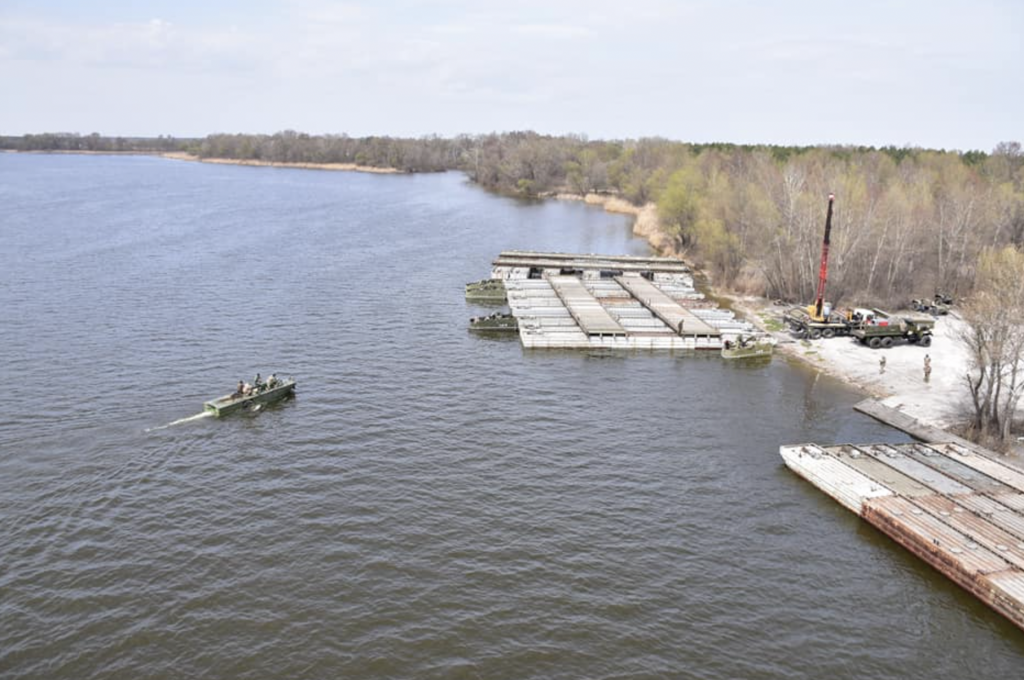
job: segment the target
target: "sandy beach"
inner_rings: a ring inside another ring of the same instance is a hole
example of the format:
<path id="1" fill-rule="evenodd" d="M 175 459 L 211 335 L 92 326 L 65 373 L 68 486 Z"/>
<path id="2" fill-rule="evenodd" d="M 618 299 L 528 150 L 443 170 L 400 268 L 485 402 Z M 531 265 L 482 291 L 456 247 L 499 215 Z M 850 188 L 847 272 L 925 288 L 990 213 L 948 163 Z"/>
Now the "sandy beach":
<path id="1" fill-rule="evenodd" d="M 381 174 L 397 174 L 402 172 L 396 169 L 366 166 L 349 163 L 319 163 L 297 162 L 292 163 L 239 159 L 215 158 L 203 158 L 182 152 L 170 152 L 161 154 L 164 158 L 179 160 L 219 164 L 226 164 L 261 167 L 289 168 L 323 170 L 363 172 Z"/>
<path id="2" fill-rule="evenodd" d="M 788 355 L 799 358 L 830 374 L 840 378 L 879 399 L 884 405 L 900 410 L 926 424 L 943 429 L 953 428 L 962 421 L 968 407 L 964 376 L 969 368 L 968 354 L 957 336 L 964 325 L 963 320 L 951 315 L 936 318 L 932 346 L 924 347 L 914 344 L 897 344 L 888 349 L 870 349 L 852 337 L 812 340 L 795 340 L 787 330 L 773 333 L 780 341 L 778 349 Z M 780 307 L 770 307 L 763 311 L 778 319 L 785 310 Z M 932 370 L 930 377 L 925 381 L 924 366 L 926 356 L 930 357 Z M 905 316 L 922 317 L 919 313 L 905 312 Z M 881 366 L 882 357 L 886 365 Z"/>

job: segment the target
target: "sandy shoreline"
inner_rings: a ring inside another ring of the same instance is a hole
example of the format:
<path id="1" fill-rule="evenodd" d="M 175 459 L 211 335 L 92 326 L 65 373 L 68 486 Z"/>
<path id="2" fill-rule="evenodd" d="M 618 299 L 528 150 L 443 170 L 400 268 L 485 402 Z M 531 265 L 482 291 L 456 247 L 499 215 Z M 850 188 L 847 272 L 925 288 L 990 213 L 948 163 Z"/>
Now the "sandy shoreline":
<path id="1" fill-rule="evenodd" d="M 122 151 L 106 150 L 102 151 L 80 150 L 31 150 L 23 151 L 14 149 L 1 150 L 8 153 L 58 154 L 65 155 L 111 155 L 118 156 L 125 155 L 162 157 L 167 159 L 217 164 L 239 165 L 246 166 L 322 170 L 337 171 L 349 171 L 382 174 L 405 174 L 401 171 L 393 168 L 384 168 L 347 163 L 276 162 L 246 159 L 214 158 L 202 158 L 183 152 L 133 151 Z"/>
<path id="2" fill-rule="evenodd" d="M 584 195 L 568 193 L 556 193 L 546 196 L 558 200 L 566 200 L 581 201 L 589 205 L 600 206 L 607 212 L 625 214 L 634 216 L 633 234 L 639 237 L 646 238 L 649 244 L 660 254 L 669 256 L 680 257 L 671 240 L 661 230 L 658 218 L 657 207 L 654 203 L 648 203 L 641 207 L 635 205 L 619 197 L 610 195 L 591 193 Z"/>
<path id="3" fill-rule="evenodd" d="M 62 155 L 101 155 L 124 156 L 155 156 L 162 155 L 158 152 L 152 151 L 128 151 L 106 150 L 95 150 L 35 149 L 23 150 L 17 149 L 4 149 L 0 151 L 1 153 L 23 154 Z"/>
<path id="4" fill-rule="evenodd" d="M 900 410 L 928 425 L 947 430 L 960 424 L 964 418 L 967 394 L 961 380 L 970 367 L 967 352 L 956 336 L 964 326 L 963 321 L 952 315 L 936 318 L 932 345 L 927 347 L 911 344 L 896 344 L 892 348 L 874 350 L 861 344 L 851 337 L 813 340 L 796 340 L 787 329 L 771 332 L 779 341 L 777 348 L 779 352 L 803 361 L 873 396 L 887 406 Z M 768 319 L 780 319 L 786 309 L 757 298 L 737 298 L 726 295 L 733 303 L 735 309 L 764 330 Z M 931 358 L 932 372 L 927 382 L 924 376 L 924 356 Z M 923 314 L 905 311 L 900 313 L 918 318 Z M 882 357 L 886 359 L 884 369 L 879 365 Z"/>
<path id="5" fill-rule="evenodd" d="M 959 335 L 966 327 L 966 323 L 954 313 L 935 318 L 932 346 L 926 347 L 910 344 L 897 344 L 888 349 L 870 349 L 851 337 L 813 340 L 795 340 L 788 330 L 770 331 L 779 341 L 777 352 L 801 361 L 854 387 L 877 399 L 884 405 L 902 412 L 924 424 L 957 434 L 968 420 L 971 409 L 969 393 L 963 377 L 970 371 L 970 356 Z M 780 319 L 785 309 L 760 298 L 726 296 L 736 311 L 766 331 L 768 326 L 767 321 Z M 1019 466 L 1024 466 L 1024 446 L 1015 441 L 1005 459 Z M 932 370 L 929 378 L 925 380 L 924 361 L 926 356 L 930 357 Z M 897 314 L 916 317 L 928 317 L 921 313 L 896 309 Z M 1024 417 L 1024 409 L 1018 409 L 1018 417 Z M 884 370 L 880 363 L 883 356 L 885 360 Z"/>
<path id="6" fill-rule="evenodd" d="M 384 168 L 359 165 L 351 163 L 321 163 L 299 162 L 277 162 L 247 159 L 211 158 L 203 158 L 182 152 L 167 152 L 159 155 L 167 159 L 219 164 L 239 165 L 246 166 L 321 170 L 362 172 L 380 174 L 402 174 L 399 170 L 392 168 Z"/>

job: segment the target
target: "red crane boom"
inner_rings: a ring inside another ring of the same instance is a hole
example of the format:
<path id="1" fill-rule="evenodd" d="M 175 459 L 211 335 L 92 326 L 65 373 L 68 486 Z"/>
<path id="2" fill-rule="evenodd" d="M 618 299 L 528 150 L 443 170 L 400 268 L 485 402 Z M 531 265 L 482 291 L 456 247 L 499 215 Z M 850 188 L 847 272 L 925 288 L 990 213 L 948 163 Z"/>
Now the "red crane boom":
<path id="1" fill-rule="evenodd" d="M 822 250 L 818 284 L 816 297 L 814 318 L 818 320 L 823 320 L 823 309 L 825 288 L 827 279 L 828 257 L 833 209 L 834 194 L 829 193 L 828 204 L 824 238 L 822 246 Z"/>

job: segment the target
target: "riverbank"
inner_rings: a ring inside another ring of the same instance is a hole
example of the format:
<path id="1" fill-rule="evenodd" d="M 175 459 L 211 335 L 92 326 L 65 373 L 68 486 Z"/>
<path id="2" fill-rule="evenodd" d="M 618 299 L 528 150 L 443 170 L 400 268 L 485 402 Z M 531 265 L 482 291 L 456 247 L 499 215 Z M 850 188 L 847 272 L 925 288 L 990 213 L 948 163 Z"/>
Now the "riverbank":
<path id="1" fill-rule="evenodd" d="M 954 433 L 962 430 L 971 408 L 964 378 L 970 367 L 970 357 L 959 338 L 965 327 L 964 322 L 955 315 L 939 317 L 935 323 L 933 346 L 899 345 L 887 350 L 873 350 L 850 338 L 795 340 L 781 322 L 786 307 L 775 305 L 763 298 L 738 295 L 714 285 L 704 277 L 708 294 L 726 303 L 739 315 L 777 337 L 777 353 L 805 363 L 846 383 L 879 400 L 883 405 L 900 411 L 927 425 Z M 619 197 L 600 194 L 578 194 L 560 193 L 551 197 L 562 200 L 576 200 L 602 207 L 605 211 L 635 215 L 633 234 L 647 239 L 653 249 L 660 254 L 681 257 L 671 240 L 660 228 L 656 205 L 651 203 L 638 207 Z M 1008 456 L 1018 462 L 1024 461 L 1024 447 L 1019 442 Z M 924 362 L 926 356 L 931 360 L 931 374 L 925 379 Z"/>
<path id="2" fill-rule="evenodd" d="M 962 385 L 963 376 L 969 369 L 969 357 L 958 337 L 965 327 L 963 320 L 951 315 L 937 318 L 933 333 L 933 343 L 929 348 L 913 344 L 901 344 L 885 350 L 874 350 L 849 337 L 812 340 L 795 340 L 787 329 L 776 330 L 786 309 L 759 298 L 725 296 L 750 320 L 779 339 L 778 350 L 783 354 L 803 361 L 873 396 L 887 406 L 901 411 L 926 424 L 945 430 L 955 429 L 962 424 L 968 406 L 966 389 Z M 930 358 L 932 370 L 927 380 L 924 373 L 925 356 Z"/>
<path id="3" fill-rule="evenodd" d="M 681 257 L 670 237 L 661 230 L 656 204 L 650 202 L 642 206 L 637 206 L 620 197 L 606 194 L 589 193 L 584 195 L 571 193 L 557 193 L 547 196 L 558 200 L 566 200 L 581 201 L 587 204 L 602 207 L 605 211 L 613 213 L 626 214 L 634 216 L 633 234 L 638 237 L 645 238 L 658 255 Z"/>
<path id="4" fill-rule="evenodd" d="M 299 162 L 278 162 L 249 159 L 204 158 L 183 152 L 168 152 L 159 155 L 169 159 L 217 164 L 240 165 L 245 166 L 342 171 L 349 171 L 382 174 L 399 174 L 402 172 L 394 168 L 385 168 L 360 165 L 352 163 L 321 163 Z"/>
<path id="5" fill-rule="evenodd" d="M 931 346 L 900 344 L 888 349 L 873 350 L 848 337 L 812 340 L 795 340 L 786 328 L 779 329 L 784 308 L 761 298 L 734 296 L 717 292 L 730 302 L 735 311 L 778 339 L 777 352 L 803 362 L 848 384 L 879 400 L 882 405 L 899 411 L 926 425 L 956 434 L 963 433 L 972 408 L 964 377 L 971 368 L 970 355 L 960 338 L 967 324 L 955 314 L 937 317 Z M 1024 466 L 1024 445 L 1015 441 L 1005 458 L 1018 466 Z M 931 373 L 926 377 L 924 369 L 926 356 L 930 359 Z M 921 316 L 915 312 L 902 312 L 909 316 Z M 1024 411 L 1018 410 L 1018 417 L 1024 417 Z"/>
<path id="6" fill-rule="evenodd" d="M 0 153 L 19 154 L 62 155 L 116 156 L 155 156 L 162 155 L 162 152 L 154 151 L 114 150 L 90 150 L 80 149 L 76 150 L 64 149 L 30 149 L 26 150 L 16 149 L 0 149 Z"/>

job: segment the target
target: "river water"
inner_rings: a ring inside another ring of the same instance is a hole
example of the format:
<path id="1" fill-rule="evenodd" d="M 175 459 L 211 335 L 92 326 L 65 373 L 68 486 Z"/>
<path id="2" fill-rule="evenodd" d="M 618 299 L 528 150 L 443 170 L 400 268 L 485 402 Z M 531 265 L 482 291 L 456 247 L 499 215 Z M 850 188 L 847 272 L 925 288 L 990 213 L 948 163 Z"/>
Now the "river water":
<path id="1" fill-rule="evenodd" d="M 763 364 L 725 363 L 713 355 L 527 352 L 515 341 L 486 340 L 468 333 L 463 283 L 488 276 L 490 261 L 502 248 L 644 254 L 626 218 L 574 203 L 525 203 L 485 193 L 455 174 L 392 176 L 203 165 L 143 157 L 0 155 L 0 341 L 5 399 L 0 404 L 0 677 L 23 678 L 874 678 L 1010 678 L 1024 672 L 1024 634 L 782 466 L 780 443 L 906 441 L 904 436 L 850 410 L 861 395 L 780 357 Z M 296 376 L 298 398 L 250 416 L 186 419 L 257 371 Z"/>

